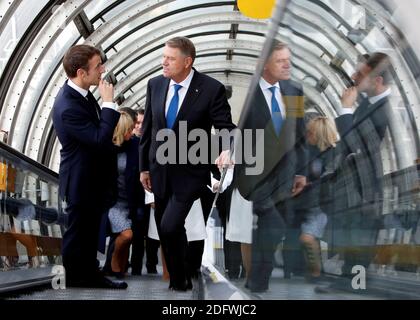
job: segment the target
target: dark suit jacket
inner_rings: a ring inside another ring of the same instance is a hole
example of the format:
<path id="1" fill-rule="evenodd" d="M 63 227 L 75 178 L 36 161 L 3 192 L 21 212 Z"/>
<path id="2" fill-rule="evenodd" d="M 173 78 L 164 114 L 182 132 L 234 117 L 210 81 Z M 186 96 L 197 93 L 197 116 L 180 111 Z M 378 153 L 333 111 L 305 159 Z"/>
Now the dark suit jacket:
<path id="1" fill-rule="evenodd" d="M 388 113 L 390 106 L 388 97 L 384 97 L 374 104 L 370 104 L 367 98 L 363 99 L 359 107 L 355 110 L 354 114 L 346 114 L 336 118 L 336 125 L 341 137 L 344 139 L 349 139 L 348 135 L 352 133 L 364 133 L 360 130 L 364 130 L 369 126 L 373 129 L 380 142 L 384 138 L 386 130 L 389 125 Z"/>
<path id="2" fill-rule="evenodd" d="M 108 162 L 103 160 L 109 159 L 112 146 L 112 135 L 120 115 L 117 111 L 108 108 L 100 109 L 92 94 L 88 94 L 89 101 L 72 88 L 68 86 L 66 81 L 56 97 L 53 109 L 53 124 L 62 147 L 61 152 L 61 160 L 59 174 L 59 195 L 70 204 L 98 206 L 104 203 L 108 189 L 107 172 L 109 172 Z M 97 118 L 100 113 L 100 119 Z"/>
<path id="3" fill-rule="evenodd" d="M 354 169 L 356 173 L 357 180 L 355 182 L 358 190 L 363 198 L 368 201 L 373 201 L 378 193 L 382 193 L 381 180 L 383 174 L 383 170 L 381 154 L 381 143 L 389 126 L 390 104 L 387 96 L 373 104 L 369 104 L 367 97 L 362 101 L 360 105 L 353 114 L 342 115 L 336 119 L 337 128 L 341 136 L 341 144 L 344 144 L 340 150 L 344 150 L 345 154 L 354 153 L 353 158 L 355 166 Z"/>
<path id="4" fill-rule="evenodd" d="M 201 190 L 209 183 L 210 175 L 210 158 L 206 164 L 192 164 L 188 159 L 187 164 L 179 164 L 158 164 L 156 157 L 157 149 L 165 142 L 156 141 L 156 136 L 159 130 L 166 128 L 165 107 L 166 97 L 170 80 L 162 76 L 158 76 L 149 81 L 148 85 L 142 136 L 140 144 L 140 171 L 150 171 L 153 191 L 156 196 L 162 198 L 167 195 L 169 188 L 180 201 L 188 201 L 196 199 L 200 196 Z M 230 130 L 235 127 L 231 118 L 230 107 L 227 101 L 224 86 L 216 80 L 205 75 L 195 71 L 191 83 L 184 100 L 179 110 L 173 129 L 176 134 L 176 141 L 177 157 L 179 157 L 178 150 L 179 143 L 186 143 L 185 136 L 180 142 L 178 134 L 179 121 L 187 121 L 187 135 L 194 129 L 202 129 L 207 133 L 208 141 L 204 143 L 210 148 L 211 128 L 221 129 L 225 128 Z M 195 142 L 188 142 L 188 150 Z"/>
<path id="5" fill-rule="evenodd" d="M 297 83 L 290 80 L 279 82 L 283 99 L 283 103 L 286 109 L 286 116 L 279 136 L 276 135 L 272 124 L 271 115 L 262 91 L 259 85 L 258 86 L 248 114 L 245 117 L 243 129 L 252 129 L 253 135 L 253 153 L 255 156 L 256 146 L 261 140 L 262 136 L 255 133 L 257 129 L 263 129 L 264 147 L 264 168 L 262 173 L 258 175 L 245 175 L 245 168 L 250 165 L 235 166 L 235 176 L 234 180 L 242 196 L 246 199 L 254 201 L 264 201 L 270 198 L 276 203 L 290 197 L 295 174 L 306 175 L 305 164 L 306 166 L 305 126 L 303 116 L 303 92 L 301 86 Z"/>

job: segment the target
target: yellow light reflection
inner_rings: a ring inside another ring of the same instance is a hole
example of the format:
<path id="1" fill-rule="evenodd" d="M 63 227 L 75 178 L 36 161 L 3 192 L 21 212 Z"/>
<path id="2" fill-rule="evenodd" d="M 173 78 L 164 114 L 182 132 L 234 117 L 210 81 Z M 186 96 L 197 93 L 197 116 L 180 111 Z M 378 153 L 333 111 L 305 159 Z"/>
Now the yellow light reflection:
<path id="1" fill-rule="evenodd" d="M 248 17 L 252 18 L 261 19 L 266 19 L 270 17 L 275 4 L 275 0 L 238 0 L 238 7 L 241 13 Z"/>

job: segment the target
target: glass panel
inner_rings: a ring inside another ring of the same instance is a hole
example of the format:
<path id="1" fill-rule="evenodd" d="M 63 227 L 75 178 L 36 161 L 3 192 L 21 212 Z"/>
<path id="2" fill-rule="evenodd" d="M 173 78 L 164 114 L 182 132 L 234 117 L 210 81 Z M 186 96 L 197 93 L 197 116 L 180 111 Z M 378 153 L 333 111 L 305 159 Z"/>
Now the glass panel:
<path id="1" fill-rule="evenodd" d="M 9 59 L 21 38 L 26 31 L 29 26 L 33 21 L 36 16 L 47 3 L 47 0 L 41 0 L 39 1 L 22 1 L 20 5 L 16 10 L 9 22 L 3 31 L 0 35 L 0 43 L 2 43 L 2 46 L 0 50 L 0 77 Z"/>
<path id="2" fill-rule="evenodd" d="M 86 14 L 90 21 L 97 15 L 102 11 L 115 2 L 115 0 L 103 0 L 101 1 L 93 1 L 88 4 L 85 8 L 84 10 Z M 135 0 L 126 0 L 121 3 L 115 7 L 105 13 L 101 18 L 107 21 L 132 5 L 132 4 L 138 2 Z"/>
<path id="3" fill-rule="evenodd" d="M 292 0 L 284 14 L 277 11 L 280 27 L 274 27 L 269 33 L 241 115 L 241 129 L 255 130 L 249 153 L 255 156 L 253 163 L 246 163 L 245 159 L 236 154 L 235 178 L 226 236 L 228 240 L 241 242 L 251 259 L 245 253 L 243 264 L 248 272 L 245 287 L 250 289 L 251 295 L 263 299 L 302 298 L 293 294 L 293 290 L 284 290 L 285 281 L 291 287 L 304 285 L 312 299 L 332 298 L 338 292 L 352 293 L 345 299 L 374 298 L 396 298 L 403 290 L 408 296 L 417 297 L 411 290 L 420 286 L 419 233 L 419 138 L 415 115 L 419 105 L 420 91 L 414 80 L 416 76 L 403 55 L 407 44 L 401 39 L 391 39 L 390 32 L 385 33 L 380 19 L 389 13 L 380 10 L 379 1 L 370 3 L 377 11 L 369 12 L 349 1 L 321 1 L 344 19 L 343 24 L 314 1 Z M 366 37 L 354 46 L 347 38 L 348 31 L 345 23 L 357 29 L 364 17 L 374 25 L 365 30 Z M 235 277 L 233 261 L 226 253 L 230 245 L 228 241 L 225 245 L 225 259 L 213 259 L 219 268 Z M 288 42 L 288 48 L 280 47 L 272 49 L 275 38 Z M 367 61 L 350 58 L 367 52 L 371 55 Z M 258 174 L 246 173 L 259 165 L 263 168 Z M 240 150 L 238 144 L 247 145 L 246 137 L 237 142 L 235 150 Z M 318 107 L 335 109 L 334 114 Z M 352 80 L 349 91 L 346 86 L 351 76 Z M 238 39 L 246 39 L 249 35 L 238 35 Z M 268 88 L 278 85 L 281 90 Z M 301 184 L 305 186 L 300 190 L 295 189 Z M 282 128 L 276 133 L 277 123 Z M 387 22 L 392 21 L 391 16 L 387 16 Z M 316 15 L 323 16 L 318 22 Z"/>
<path id="4" fill-rule="evenodd" d="M 58 177 L 41 168 L 41 166 L 35 166 L 15 153 L 10 153 L 8 148 L 4 149 L 1 145 L 0 166 L 0 272 L 0 283 L 3 287 L 12 284 L 14 272 L 20 269 L 36 269 L 61 263 L 61 237 L 65 220 L 63 215 L 59 213 L 58 190 Z M 26 278 L 21 280 L 29 280 L 31 273 L 25 273 Z M 3 276 L 6 270 L 10 276 Z M 48 273 L 51 269 L 42 269 Z"/>

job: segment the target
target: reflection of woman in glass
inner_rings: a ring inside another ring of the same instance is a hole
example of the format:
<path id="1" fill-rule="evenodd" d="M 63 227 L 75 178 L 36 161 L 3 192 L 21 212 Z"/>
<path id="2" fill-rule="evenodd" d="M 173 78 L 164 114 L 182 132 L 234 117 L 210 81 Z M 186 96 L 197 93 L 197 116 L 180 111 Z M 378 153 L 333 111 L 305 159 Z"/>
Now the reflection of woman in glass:
<path id="1" fill-rule="evenodd" d="M 333 153 L 327 151 L 336 146 L 338 136 L 337 131 L 333 122 L 327 118 L 318 116 L 310 120 L 307 124 L 306 138 L 309 145 L 309 151 L 311 160 L 308 166 L 308 183 L 313 182 L 321 177 L 330 161 L 328 155 Z M 309 279 L 314 280 L 320 277 L 321 271 L 321 257 L 319 239 L 322 238 L 327 222 L 327 216 L 318 205 L 314 207 L 306 210 L 305 219 L 301 226 L 301 231 L 300 240 L 303 246 L 309 272 Z"/>
<path id="2" fill-rule="evenodd" d="M 129 205 L 127 195 L 126 175 L 125 177 L 127 162 L 127 153 L 126 151 L 131 138 L 134 125 L 132 118 L 126 112 L 121 112 L 121 116 L 117 125 L 114 131 L 113 141 L 114 145 L 118 146 L 117 168 L 118 172 L 117 178 L 118 194 L 116 203 L 109 211 L 108 215 L 112 233 L 118 234 L 115 243 L 115 248 L 112 256 L 111 265 L 112 271 L 118 278 L 122 278 L 126 269 L 129 253 L 129 249 L 133 235 L 131 227 L 132 223 L 129 217 Z"/>

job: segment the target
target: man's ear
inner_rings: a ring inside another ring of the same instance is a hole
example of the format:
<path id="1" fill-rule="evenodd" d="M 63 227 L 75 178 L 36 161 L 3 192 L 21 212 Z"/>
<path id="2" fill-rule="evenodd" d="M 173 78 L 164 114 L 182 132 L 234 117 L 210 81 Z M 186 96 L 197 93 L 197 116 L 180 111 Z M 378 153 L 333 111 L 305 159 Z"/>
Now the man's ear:
<path id="1" fill-rule="evenodd" d="M 376 75 L 375 80 L 376 85 L 382 85 L 380 86 L 384 85 L 384 80 L 382 76 L 377 76 Z"/>
<path id="2" fill-rule="evenodd" d="M 85 70 L 81 68 L 80 67 L 77 71 L 77 77 L 81 79 L 83 79 L 86 74 L 86 70 Z"/>
<path id="3" fill-rule="evenodd" d="M 193 62 L 192 58 L 188 56 L 188 57 L 185 58 L 185 67 L 187 68 L 191 67 Z"/>

